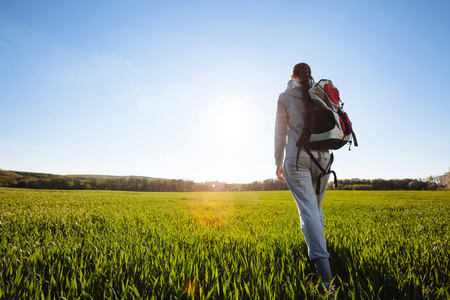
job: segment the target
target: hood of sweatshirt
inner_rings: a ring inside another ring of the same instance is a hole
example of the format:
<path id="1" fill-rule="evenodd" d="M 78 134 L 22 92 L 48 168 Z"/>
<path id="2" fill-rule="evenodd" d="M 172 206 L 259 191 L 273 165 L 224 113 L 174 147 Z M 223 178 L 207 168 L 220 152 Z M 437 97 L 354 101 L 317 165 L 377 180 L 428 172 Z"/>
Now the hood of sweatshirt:
<path id="1" fill-rule="evenodd" d="M 302 98 L 302 96 L 301 85 L 299 81 L 295 79 L 292 79 L 288 81 L 286 91 L 285 91 L 287 94 L 296 98 Z"/>

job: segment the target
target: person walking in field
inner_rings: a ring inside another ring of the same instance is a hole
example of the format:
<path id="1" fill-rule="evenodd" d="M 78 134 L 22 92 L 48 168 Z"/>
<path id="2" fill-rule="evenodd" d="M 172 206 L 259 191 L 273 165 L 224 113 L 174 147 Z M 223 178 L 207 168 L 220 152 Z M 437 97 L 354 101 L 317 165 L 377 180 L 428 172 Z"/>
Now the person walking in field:
<path id="1" fill-rule="evenodd" d="M 281 181 L 286 182 L 299 210 L 301 229 L 307 244 L 309 257 L 315 265 L 318 273 L 318 280 L 315 284 L 321 282 L 319 289 L 324 290 L 324 286 L 331 294 L 334 288 L 331 283 L 333 277 L 331 272 L 324 229 L 324 216 L 321 208 L 329 175 L 323 176 L 320 183 L 321 191 L 316 195 L 316 185 L 321 171 L 302 147 L 297 158 L 298 149 L 296 145 L 304 129 L 306 109 L 305 102 L 309 96 L 308 91 L 315 83 L 309 65 L 305 63 L 300 63 L 294 66 L 292 74 L 285 91 L 279 95 L 277 106 L 275 130 L 275 151 L 276 175 Z M 314 156 L 324 169 L 328 165 L 330 158 L 329 150 L 324 151 L 310 150 Z"/>

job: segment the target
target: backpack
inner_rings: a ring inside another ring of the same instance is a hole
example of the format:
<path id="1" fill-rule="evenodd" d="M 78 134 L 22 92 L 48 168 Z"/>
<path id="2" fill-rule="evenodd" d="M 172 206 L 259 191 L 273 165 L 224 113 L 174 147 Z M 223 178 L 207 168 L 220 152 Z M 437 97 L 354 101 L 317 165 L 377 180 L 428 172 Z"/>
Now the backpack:
<path id="1" fill-rule="evenodd" d="M 321 166 L 310 150 L 334 150 L 339 149 L 348 143 L 350 149 L 353 139 L 355 146 L 358 146 L 356 136 L 353 130 L 351 121 L 343 109 L 344 105 L 340 99 L 339 91 L 329 79 L 322 79 L 309 90 L 311 100 L 307 99 L 305 105 L 306 109 L 305 120 L 305 125 L 302 134 L 296 144 L 298 148 L 297 155 L 297 161 L 302 147 L 303 147 L 314 163 L 318 166 L 322 173 L 319 176 L 316 187 L 316 194 L 320 194 L 320 183 L 323 176 L 330 174 L 334 174 L 334 183 L 337 188 L 337 182 L 336 173 L 330 169 L 334 158 L 333 153 L 331 153 L 330 160 L 326 168 Z"/>

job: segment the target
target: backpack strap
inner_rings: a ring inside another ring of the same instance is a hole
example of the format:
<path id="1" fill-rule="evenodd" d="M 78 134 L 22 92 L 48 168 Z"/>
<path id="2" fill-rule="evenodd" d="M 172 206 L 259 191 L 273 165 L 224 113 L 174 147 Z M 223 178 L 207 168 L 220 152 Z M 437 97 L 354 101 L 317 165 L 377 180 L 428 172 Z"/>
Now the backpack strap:
<path id="1" fill-rule="evenodd" d="M 355 133 L 354 132 L 352 128 L 352 137 L 354 141 L 355 146 L 358 146 L 358 144 Z"/>
<path id="2" fill-rule="evenodd" d="M 331 170 L 331 166 L 334 160 L 334 154 L 332 153 L 330 154 L 330 158 L 329 162 L 326 167 L 327 168 L 323 168 L 315 157 L 312 153 L 308 147 L 304 146 L 302 147 L 304 148 L 306 153 L 310 156 L 311 160 L 315 163 L 320 170 L 321 172 L 318 177 L 316 184 L 316 195 L 319 195 L 321 190 L 321 182 L 322 178 L 326 175 L 333 174 L 334 178 L 334 184 L 337 189 L 337 177 L 335 171 Z M 298 160 L 301 147 L 298 147 L 296 162 L 297 172 L 298 170 Z"/>

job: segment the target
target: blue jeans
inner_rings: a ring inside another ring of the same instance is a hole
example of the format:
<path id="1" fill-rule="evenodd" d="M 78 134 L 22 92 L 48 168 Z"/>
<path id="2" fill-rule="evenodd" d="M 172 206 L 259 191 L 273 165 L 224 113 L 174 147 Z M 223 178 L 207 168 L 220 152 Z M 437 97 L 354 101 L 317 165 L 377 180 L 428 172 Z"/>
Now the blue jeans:
<path id="1" fill-rule="evenodd" d="M 308 250 L 308 254 L 311 260 L 326 260 L 326 264 L 329 268 L 327 246 L 324 231 L 324 217 L 321 205 L 322 204 L 329 175 L 323 176 L 321 183 L 321 191 L 320 195 L 316 195 L 316 182 L 321 171 L 305 152 L 301 151 L 298 160 L 298 171 L 295 158 L 285 160 L 284 167 L 284 172 L 287 184 L 295 200 L 299 212 L 301 229 L 307 244 Z M 327 152 L 311 151 L 323 168 L 326 168 L 331 155 Z M 319 275 L 326 276 L 319 271 Z M 331 273 L 325 277 L 331 276 Z"/>

